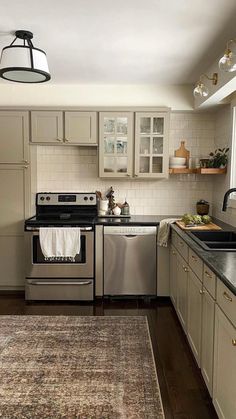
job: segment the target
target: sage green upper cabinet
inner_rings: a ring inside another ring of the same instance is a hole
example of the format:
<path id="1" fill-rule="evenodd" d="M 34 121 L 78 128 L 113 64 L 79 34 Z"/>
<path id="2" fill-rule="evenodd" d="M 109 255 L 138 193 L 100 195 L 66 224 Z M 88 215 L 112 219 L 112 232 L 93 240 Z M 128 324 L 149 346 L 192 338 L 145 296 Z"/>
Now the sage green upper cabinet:
<path id="1" fill-rule="evenodd" d="M 169 167 L 168 131 L 169 123 L 169 112 L 136 112 L 135 127 L 135 177 L 144 178 L 163 178 L 168 177 Z"/>
<path id="2" fill-rule="evenodd" d="M 65 111 L 65 142 L 70 143 L 84 145 L 97 145 L 97 112 L 69 111 Z"/>
<path id="3" fill-rule="evenodd" d="M 133 158 L 133 112 L 100 112 L 100 118 L 99 122 L 100 130 L 99 157 L 99 176 L 105 178 L 111 178 L 113 177 L 117 178 L 132 177 Z"/>
<path id="4" fill-rule="evenodd" d="M 31 111 L 31 142 L 36 143 L 63 143 L 63 111 Z"/>
<path id="5" fill-rule="evenodd" d="M 0 163 L 9 164 L 21 164 L 28 163 L 29 155 L 29 123 L 28 112 L 14 111 L 0 111 L 0 146 L 1 150 L 0 157 Z"/>

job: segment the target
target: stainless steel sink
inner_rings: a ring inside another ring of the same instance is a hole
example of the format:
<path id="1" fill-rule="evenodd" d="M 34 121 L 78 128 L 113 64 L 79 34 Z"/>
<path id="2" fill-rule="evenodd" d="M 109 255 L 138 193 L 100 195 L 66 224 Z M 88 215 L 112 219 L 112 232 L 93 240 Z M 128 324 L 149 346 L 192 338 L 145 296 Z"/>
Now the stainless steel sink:
<path id="1" fill-rule="evenodd" d="M 195 242 L 205 250 L 210 251 L 210 250 L 219 251 L 225 251 L 236 252 L 236 231 L 224 231 L 218 230 L 220 231 L 192 231 L 187 233 Z"/>

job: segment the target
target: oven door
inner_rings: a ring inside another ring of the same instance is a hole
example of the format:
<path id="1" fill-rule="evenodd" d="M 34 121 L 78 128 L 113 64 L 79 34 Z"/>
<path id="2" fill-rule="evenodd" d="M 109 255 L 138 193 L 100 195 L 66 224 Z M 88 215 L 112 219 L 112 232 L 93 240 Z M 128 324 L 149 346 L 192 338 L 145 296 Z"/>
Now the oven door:
<path id="1" fill-rule="evenodd" d="M 26 262 L 26 278 L 94 278 L 94 232 L 90 226 L 85 228 L 81 228 L 81 249 L 79 255 L 76 255 L 75 262 L 67 261 L 51 261 L 45 260 L 41 250 L 39 239 L 39 231 L 26 231 L 25 234 Z"/>

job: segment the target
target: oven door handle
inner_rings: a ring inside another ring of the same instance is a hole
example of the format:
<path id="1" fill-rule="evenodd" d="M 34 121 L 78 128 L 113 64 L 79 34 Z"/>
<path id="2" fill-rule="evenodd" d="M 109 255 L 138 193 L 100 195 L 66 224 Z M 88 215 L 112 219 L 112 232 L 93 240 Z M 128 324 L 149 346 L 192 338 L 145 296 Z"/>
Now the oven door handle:
<path id="1" fill-rule="evenodd" d="M 28 284 L 33 285 L 69 285 L 78 285 L 80 286 L 85 285 L 89 285 L 93 283 L 93 281 L 92 280 L 88 281 L 51 281 L 42 281 L 28 280 Z"/>
<path id="2" fill-rule="evenodd" d="M 39 233 L 39 229 L 34 227 L 26 227 L 25 231 L 28 232 L 30 232 L 36 235 L 40 234 Z M 85 228 L 80 227 L 80 229 L 81 233 L 89 231 L 91 231 L 94 229 L 91 227 L 83 227 Z M 59 226 L 58 228 L 60 228 Z"/>

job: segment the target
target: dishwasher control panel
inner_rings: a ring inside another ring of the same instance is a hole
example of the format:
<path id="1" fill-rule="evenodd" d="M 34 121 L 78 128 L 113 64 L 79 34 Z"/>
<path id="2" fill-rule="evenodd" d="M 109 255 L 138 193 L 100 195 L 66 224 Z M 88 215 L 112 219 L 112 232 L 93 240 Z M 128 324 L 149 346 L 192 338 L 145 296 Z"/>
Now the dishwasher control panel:
<path id="1" fill-rule="evenodd" d="M 132 235 L 156 235 L 157 233 L 157 226 L 105 226 L 104 229 L 104 234 L 107 235 L 125 235 L 123 236 Z"/>

